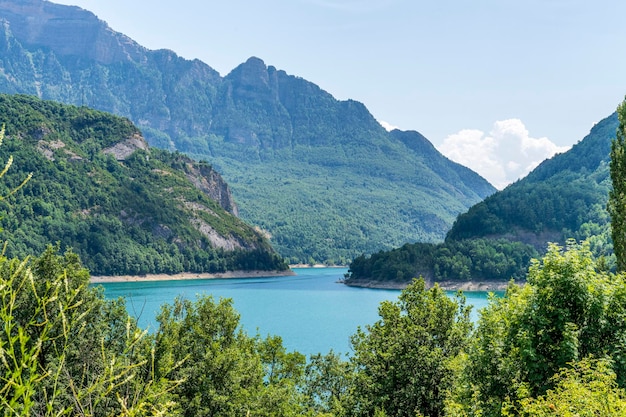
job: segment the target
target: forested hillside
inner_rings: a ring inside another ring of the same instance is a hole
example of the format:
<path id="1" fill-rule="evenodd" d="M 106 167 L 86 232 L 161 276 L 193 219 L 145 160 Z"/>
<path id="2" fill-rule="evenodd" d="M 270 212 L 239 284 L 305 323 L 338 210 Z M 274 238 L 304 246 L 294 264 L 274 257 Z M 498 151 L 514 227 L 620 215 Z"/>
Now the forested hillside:
<path id="1" fill-rule="evenodd" d="M 58 243 L 63 251 L 69 247 L 78 254 L 93 274 L 100 275 L 191 272 L 217 272 L 240 269 L 282 270 L 287 266 L 273 250 L 265 237 L 234 215 L 236 208 L 228 187 L 207 162 L 196 162 L 186 156 L 149 148 L 136 127 L 126 119 L 83 107 L 76 107 L 40 100 L 30 96 L 0 95 L 0 120 L 6 127 L 4 143 L 0 147 L 0 161 L 14 160 L 0 187 L 0 194 L 5 195 L 32 173 L 32 178 L 19 192 L 1 201 L 2 228 L 0 240 L 7 242 L 5 255 L 9 257 L 39 254 L 50 244 Z"/>
<path id="2" fill-rule="evenodd" d="M 612 250 L 609 229 L 609 217 L 606 208 L 611 182 L 609 174 L 610 147 L 618 125 L 617 115 L 613 114 L 595 125 L 587 136 L 568 151 L 543 162 L 527 176 L 471 207 L 466 213 L 459 215 L 447 235 L 444 243 L 434 245 L 424 244 L 409 244 L 396 249 L 358 257 L 351 263 L 348 283 L 373 285 L 377 282 L 393 282 L 397 285 L 407 284 L 414 277 L 421 275 L 431 280 L 496 280 L 523 279 L 531 258 L 544 254 L 549 241 L 563 243 L 571 237 L 578 240 L 589 239 L 594 254 L 603 256 L 612 265 Z"/>
<path id="3" fill-rule="evenodd" d="M 535 245 L 539 249 L 545 249 L 546 236 L 555 241 L 563 242 L 568 237 L 583 238 L 597 234 L 597 227 L 605 227 L 608 222 L 606 204 L 611 183 L 608 169 L 611 140 L 615 138 L 618 123 L 616 113 L 595 125 L 587 136 L 568 151 L 543 162 L 525 178 L 486 199 L 458 217 L 446 238 L 455 240 L 478 237 L 506 237 Z"/>
<path id="4" fill-rule="evenodd" d="M 291 262 L 347 263 L 355 256 L 418 241 L 441 242 L 457 215 L 496 190 L 475 173 L 445 158 L 418 132 L 386 132 L 362 104 L 351 100 L 340 101 L 313 83 L 265 64 L 261 59 L 251 58 L 223 77 L 199 60 L 188 61 L 167 50 L 150 51 L 110 28 L 88 11 L 38 0 L 1 0 L 0 9 L 4 30 L 0 32 L 0 92 L 28 94 L 77 105 L 85 105 L 124 116 L 135 122 L 151 145 L 187 153 L 200 160 L 207 159 L 224 177 L 232 188 L 243 219 L 267 231 L 275 248 Z"/>

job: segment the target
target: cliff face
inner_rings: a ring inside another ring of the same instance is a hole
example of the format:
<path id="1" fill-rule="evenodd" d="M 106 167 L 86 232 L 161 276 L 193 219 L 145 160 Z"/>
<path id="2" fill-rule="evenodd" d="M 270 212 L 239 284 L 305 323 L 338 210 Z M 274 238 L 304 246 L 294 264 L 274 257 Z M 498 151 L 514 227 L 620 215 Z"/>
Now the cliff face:
<path id="1" fill-rule="evenodd" d="M 85 105 L 127 117 L 143 128 L 166 132 L 169 136 L 181 131 L 188 135 L 205 134 L 211 120 L 211 109 L 217 87 L 221 79 L 216 71 L 198 60 L 188 61 L 167 50 L 149 51 L 126 36 L 114 31 L 92 13 L 77 7 L 59 5 L 41 0 L 0 0 L 0 57 L 0 92 L 31 94 L 43 99 L 56 100 L 75 105 Z M 163 139 L 154 138 L 155 144 L 172 150 L 175 146 L 169 138 Z M 156 135 L 144 131 L 149 141 Z M 190 107 L 199 110 L 190 117 Z"/>
<path id="2" fill-rule="evenodd" d="M 206 163 L 199 163 L 188 158 L 181 156 L 181 162 L 180 167 L 189 181 L 200 191 L 210 198 L 215 201 L 226 211 L 234 216 L 238 216 L 238 209 L 228 185 L 219 173 Z M 131 157 L 136 151 L 140 150 L 150 154 L 149 145 L 139 133 L 135 133 L 129 137 L 103 149 L 102 153 L 113 156 L 118 161 L 124 161 Z"/>
<path id="3" fill-rule="evenodd" d="M 15 37 L 19 39 L 24 45 L 37 47 L 42 45 L 58 56 L 75 56 L 89 59 L 102 64 L 110 64 L 130 60 L 138 62 L 145 59 L 146 50 L 128 37 L 113 31 L 93 14 L 77 7 L 59 5 L 42 0 L 1 0 L 2 19 L 9 23 Z"/>
<path id="4" fill-rule="evenodd" d="M 211 167 L 205 164 L 199 164 L 190 160 L 185 164 L 184 169 L 187 178 L 200 190 L 212 199 L 218 202 L 222 208 L 233 215 L 238 216 L 238 208 L 235 202 L 228 184 L 223 180 L 222 176 Z"/>

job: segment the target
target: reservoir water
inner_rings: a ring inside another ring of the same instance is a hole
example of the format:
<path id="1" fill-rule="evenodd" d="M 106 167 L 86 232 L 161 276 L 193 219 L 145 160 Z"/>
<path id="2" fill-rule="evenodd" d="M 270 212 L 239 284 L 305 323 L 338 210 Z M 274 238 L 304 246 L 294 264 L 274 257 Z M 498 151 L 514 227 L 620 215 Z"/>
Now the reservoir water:
<path id="1" fill-rule="evenodd" d="M 378 318 L 378 305 L 385 300 L 397 300 L 400 291 L 349 287 L 338 282 L 346 272 L 346 268 L 303 268 L 294 270 L 296 276 L 259 278 L 129 282 L 103 284 L 105 297 L 110 298 L 125 297 L 129 314 L 137 318 L 140 326 L 153 330 L 157 327 L 155 318 L 162 304 L 171 303 L 178 295 L 193 300 L 200 294 L 212 295 L 216 301 L 222 298 L 232 298 L 234 306 L 241 316 L 241 325 L 248 334 L 253 335 L 257 333 L 263 337 L 270 335 L 280 335 L 287 350 L 296 350 L 306 355 L 318 353 L 328 353 L 331 349 L 340 353 L 351 353 L 350 338 L 360 326 L 374 323 Z M 477 309 L 487 305 L 487 292 L 470 292 L 466 294 L 468 304 L 475 305 L 473 313 L 475 319 Z"/>

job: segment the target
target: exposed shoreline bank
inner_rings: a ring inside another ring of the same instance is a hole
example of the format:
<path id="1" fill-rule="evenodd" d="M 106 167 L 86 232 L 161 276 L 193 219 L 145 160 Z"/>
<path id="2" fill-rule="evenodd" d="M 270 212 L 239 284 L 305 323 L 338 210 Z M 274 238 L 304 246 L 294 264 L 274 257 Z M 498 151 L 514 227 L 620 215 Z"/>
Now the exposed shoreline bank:
<path id="1" fill-rule="evenodd" d="M 437 283 L 439 287 L 447 291 L 456 291 L 461 290 L 465 292 L 480 291 L 505 291 L 510 281 L 442 281 Z M 368 281 L 361 282 L 344 282 L 345 285 L 356 287 L 378 289 L 394 289 L 401 290 L 407 287 L 409 283 L 405 282 L 390 282 Z M 525 283 L 517 280 L 515 283 L 522 286 Z M 435 283 L 427 282 L 427 287 L 431 287 Z"/>
<path id="2" fill-rule="evenodd" d="M 282 271 L 265 271 L 261 270 L 247 271 L 228 271 L 221 273 L 191 273 L 163 274 L 130 275 L 112 276 L 91 276 L 90 281 L 91 284 L 126 282 L 170 281 L 187 280 L 210 279 L 252 278 L 290 276 L 297 275 L 290 269 Z"/>
<path id="3" fill-rule="evenodd" d="M 291 269 L 296 268 L 306 269 L 311 268 L 349 268 L 349 266 L 345 265 L 335 265 L 315 264 L 290 264 L 289 266 Z"/>
<path id="4" fill-rule="evenodd" d="M 186 272 L 174 274 L 156 274 L 134 275 L 106 276 L 90 276 L 90 284 L 109 283 L 134 282 L 169 281 L 211 279 L 225 279 L 270 277 L 293 276 L 297 275 L 291 268 L 330 268 L 327 266 L 320 266 L 290 265 L 290 269 L 282 271 L 265 271 L 261 270 L 245 271 L 241 270 L 235 271 L 228 271 L 221 273 L 194 273 Z M 510 282 L 498 281 L 453 281 L 451 280 L 438 282 L 439 286 L 446 291 L 456 291 L 461 290 L 465 292 L 478 291 L 505 291 Z M 405 282 L 390 282 L 370 281 L 350 282 L 338 281 L 345 285 L 354 287 L 376 289 L 386 289 L 401 290 L 407 287 L 409 283 Z M 427 281 L 427 287 L 432 287 L 433 283 Z M 515 282 L 519 285 L 523 285 L 523 282 Z"/>

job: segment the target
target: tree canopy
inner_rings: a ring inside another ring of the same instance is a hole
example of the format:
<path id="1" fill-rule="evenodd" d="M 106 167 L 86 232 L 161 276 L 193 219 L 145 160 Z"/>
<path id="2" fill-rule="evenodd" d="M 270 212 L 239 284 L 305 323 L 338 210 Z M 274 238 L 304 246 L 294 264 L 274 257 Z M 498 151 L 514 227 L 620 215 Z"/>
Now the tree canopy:
<path id="1" fill-rule="evenodd" d="M 619 126 L 616 133 L 616 137 L 611 146 L 611 154 L 610 171 L 612 183 L 612 188 L 609 194 L 608 208 L 611 218 L 611 234 L 613 242 L 613 246 L 616 257 L 617 267 L 620 271 L 626 270 L 626 100 L 618 108 L 618 112 Z"/>

